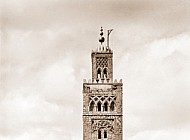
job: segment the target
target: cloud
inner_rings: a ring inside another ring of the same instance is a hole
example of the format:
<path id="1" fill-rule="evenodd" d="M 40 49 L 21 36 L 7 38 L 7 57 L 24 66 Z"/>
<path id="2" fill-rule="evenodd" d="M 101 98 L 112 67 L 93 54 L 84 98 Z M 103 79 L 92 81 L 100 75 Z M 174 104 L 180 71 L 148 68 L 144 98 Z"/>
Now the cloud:
<path id="1" fill-rule="evenodd" d="M 157 130 L 169 128 L 178 128 L 182 125 L 190 123 L 189 116 L 190 118 L 189 109 L 190 104 L 188 96 L 190 89 L 188 84 L 190 81 L 190 77 L 189 73 L 190 67 L 189 63 L 190 61 L 189 50 L 190 36 L 189 32 L 186 32 L 174 37 L 156 40 L 148 44 L 141 49 L 134 52 L 129 52 L 125 55 L 121 56 L 115 64 L 115 73 L 117 77 L 124 77 L 124 107 L 125 105 L 124 113 L 126 116 L 124 120 L 126 121 L 125 127 L 126 133 L 129 136 L 137 132 L 141 132 L 143 130 L 153 130 Z"/>
<path id="2" fill-rule="evenodd" d="M 133 32 L 136 28 L 141 31 L 138 32 L 141 33 L 142 28 L 144 28 L 152 34 L 171 35 L 184 31 L 189 24 L 189 9 L 188 11 L 190 5 L 188 0 L 185 0 L 182 2 L 178 0 L 169 0 L 165 1 L 161 0 L 157 1 L 144 0 L 140 0 L 132 1 L 134 0 L 122 1 L 123 0 L 116 1 L 112 0 L 98 1 L 91 1 L 87 2 L 82 0 L 78 1 L 73 1 L 71 2 L 67 0 L 62 1 L 58 0 L 53 2 L 41 0 L 36 3 L 30 0 L 26 1 L 20 0 L 16 2 L 10 1 L 9 0 L 4 2 L 2 13 L 2 24 L 5 30 L 13 30 L 17 29 L 22 30 L 43 30 L 48 29 L 55 30 L 59 30 L 63 28 L 68 28 L 73 31 L 79 28 L 89 28 L 95 30 L 94 27 L 107 26 L 118 29 L 119 27 L 124 26 L 129 32 Z M 130 29 L 132 25 L 133 30 Z M 153 32 L 156 30 L 158 32 Z"/>
<path id="3" fill-rule="evenodd" d="M 128 139 L 131 140 L 140 140 L 138 139 L 145 140 L 161 140 L 159 139 L 166 140 L 185 140 L 190 138 L 190 136 L 188 132 L 189 132 L 189 128 L 185 128 L 187 129 L 169 129 L 171 130 L 167 129 L 163 130 L 151 131 L 147 131 L 141 132 L 134 136 Z"/>
<path id="4" fill-rule="evenodd" d="M 82 106 L 82 98 L 78 87 L 83 84 L 78 85 L 73 72 L 72 64 L 70 59 L 66 59 L 61 62 L 58 62 L 54 64 L 49 66 L 42 74 L 41 71 L 37 80 L 35 76 L 32 80 L 34 80 L 36 84 L 34 85 L 30 85 L 32 82 L 25 79 L 25 83 L 24 87 L 23 84 L 14 89 L 13 89 L 6 93 L 0 104 L 0 110 L 3 115 L 1 115 L 0 120 L 2 123 L 0 130 L 2 130 L 0 134 L 2 139 L 30 139 L 30 140 L 48 137 L 46 138 L 50 140 L 53 139 L 73 139 L 82 135 L 82 129 L 81 131 L 82 124 L 81 120 L 82 110 L 78 108 L 79 105 Z M 76 133 L 73 137 L 73 130 Z M 71 127 L 75 125 L 75 128 Z M 79 92 L 79 94 L 75 93 Z"/>

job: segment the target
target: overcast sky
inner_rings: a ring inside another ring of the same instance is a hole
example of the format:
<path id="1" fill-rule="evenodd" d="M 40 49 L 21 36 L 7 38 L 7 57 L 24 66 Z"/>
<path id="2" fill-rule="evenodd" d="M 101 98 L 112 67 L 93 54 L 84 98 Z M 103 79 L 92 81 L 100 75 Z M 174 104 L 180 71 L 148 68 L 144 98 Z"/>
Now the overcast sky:
<path id="1" fill-rule="evenodd" d="M 1 27 L 0 78 L 0 140 L 82 140 L 82 82 L 84 78 L 91 79 L 91 50 L 96 49 L 99 45 L 98 39 L 101 25 L 105 30 L 113 28 L 114 30 L 110 37 L 110 45 L 114 52 L 114 78 L 123 79 L 124 84 L 123 92 L 124 130 L 123 128 L 124 140 L 186 140 L 190 139 L 190 29 L 190 0 L 184 0 L 87 0 L 40 0 L 36 1 L 32 0 L 1 0 L 1 14 L 0 23 Z"/>

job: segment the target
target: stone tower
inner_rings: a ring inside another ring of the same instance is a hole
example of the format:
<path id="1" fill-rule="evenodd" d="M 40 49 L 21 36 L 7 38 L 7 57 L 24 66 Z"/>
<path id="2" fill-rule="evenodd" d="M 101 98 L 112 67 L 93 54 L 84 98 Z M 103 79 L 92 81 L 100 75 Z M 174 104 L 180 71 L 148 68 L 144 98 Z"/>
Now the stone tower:
<path id="1" fill-rule="evenodd" d="M 122 140 L 123 135 L 122 132 L 122 125 L 123 127 L 122 120 L 122 80 L 116 81 L 118 80 L 113 80 L 113 52 L 108 45 L 105 47 L 102 45 L 104 41 L 103 34 L 103 30 L 102 28 L 100 33 L 101 37 L 100 41 L 101 45 L 100 47 L 91 53 L 92 67 L 92 80 L 85 80 L 84 78 L 83 85 L 83 140 Z M 108 37 L 111 32 L 108 31 Z"/>

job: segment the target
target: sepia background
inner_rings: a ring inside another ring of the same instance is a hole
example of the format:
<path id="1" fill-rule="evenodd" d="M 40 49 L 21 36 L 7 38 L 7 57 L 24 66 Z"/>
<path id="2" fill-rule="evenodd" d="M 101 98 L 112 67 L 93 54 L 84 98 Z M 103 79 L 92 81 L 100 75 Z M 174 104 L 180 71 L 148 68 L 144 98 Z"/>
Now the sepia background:
<path id="1" fill-rule="evenodd" d="M 98 40 L 100 27 L 104 27 L 105 35 L 107 29 L 114 29 L 110 37 L 110 45 L 114 52 L 114 78 L 118 79 L 122 78 L 124 83 L 123 92 L 124 101 L 123 106 L 124 118 L 123 122 L 124 126 L 123 130 L 124 140 L 186 140 L 190 139 L 190 29 L 190 0 L 185 0 L 76 0 L 0 0 L 1 16 L 0 20 L 1 24 L 0 73 L 0 140 L 82 140 L 82 79 L 91 78 L 91 50 L 96 49 L 99 45 Z"/>

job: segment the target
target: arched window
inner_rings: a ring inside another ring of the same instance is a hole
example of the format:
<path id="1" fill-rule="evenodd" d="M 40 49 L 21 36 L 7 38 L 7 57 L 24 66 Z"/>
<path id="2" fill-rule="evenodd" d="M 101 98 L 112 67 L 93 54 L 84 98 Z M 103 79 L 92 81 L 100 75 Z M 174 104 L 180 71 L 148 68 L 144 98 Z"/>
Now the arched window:
<path id="1" fill-rule="evenodd" d="M 107 132 L 108 131 L 104 130 L 104 138 L 107 138 Z"/>
<path id="2" fill-rule="evenodd" d="M 101 103 L 99 102 L 97 106 L 98 107 L 98 111 L 101 111 Z"/>
<path id="3" fill-rule="evenodd" d="M 102 69 L 98 68 L 97 73 L 97 78 L 101 78 L 101 70 Z"/>
<path id="4" fill-rule="evenodd" d="M 107 70 L 108 69 L 104 68 L 103 75 L 104 78 L 107 78 Z"/>
<path id="5" fill-rule="evenodd" d="M 110 106 L 110 111 L 114 111 L 114 102 L 112 102 Z"/>
<path id="6" fill-rule="evenodd" d="M 108 103 L 106 101 L 104 104 L 104 111 L 108 111 Z"/>
<path id="7" fill-rule="evenodd" d="M 90 104 L 89 111 L 93 111 L 94 109 L 94 102 L 93 100 Z"/>
<path id="8" fill-rule="evenodd" d="M 98 130 L 98 139 L 101 139 L 101 132 L 102 131 Z"/>

